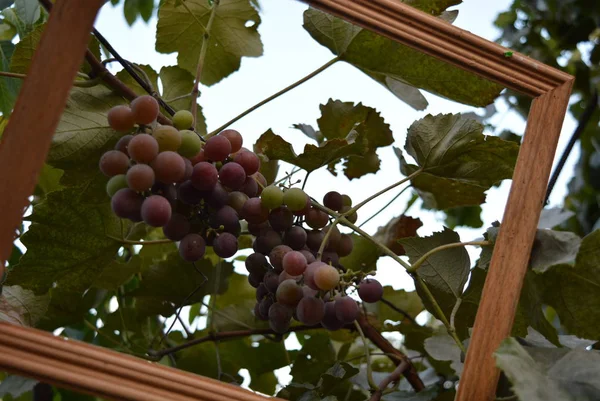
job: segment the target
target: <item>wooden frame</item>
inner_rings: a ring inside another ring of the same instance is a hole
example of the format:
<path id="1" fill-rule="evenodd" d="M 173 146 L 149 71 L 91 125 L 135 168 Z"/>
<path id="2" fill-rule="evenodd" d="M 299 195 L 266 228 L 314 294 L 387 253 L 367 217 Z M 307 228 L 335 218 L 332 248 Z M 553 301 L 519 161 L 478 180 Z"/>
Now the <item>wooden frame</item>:
<path id="1" fill-rule="evenodd" d="M 405 5 L 398 0 L 304 0 L 310 5 L 533 98 L 525 134 L 514 173 L 512 186 L 478 312 L 457 397 L 459 401 L 493 401 L 499 373 L 492 356 L 501 341 L 510 334 L 559 136 L 574 78 L 569 75 L 493 43 Z M 28 198 L 33 191 L 86 46 L 95 16 L 104 0 L 60 0 L 55 6 L 0 144 L 0 171 L 11 171 L 0 182 L 4 221 L 0 229 L 0 261 L 7 259 Z M 94 346 L 60 338 L 36 330 L 0 324 L 0 368 L 101 397 L 130 400 L 256 400 L 264 398 L 250 392 L 220 382 L 172 369 Z M 53 80 L 47 79 L 48 70 L 53 72 Z"/>

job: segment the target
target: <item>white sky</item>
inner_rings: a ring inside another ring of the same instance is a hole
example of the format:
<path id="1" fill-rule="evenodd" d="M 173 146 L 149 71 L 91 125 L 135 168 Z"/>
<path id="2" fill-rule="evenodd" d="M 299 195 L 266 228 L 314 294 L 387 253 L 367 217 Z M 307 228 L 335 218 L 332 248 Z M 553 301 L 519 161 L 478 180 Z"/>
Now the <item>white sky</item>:
<path id="1" fill-rule="evenodd" d="M 302 13 L 307 8 L 306 4 L 291 0 L 261 0 L 261 23 L 259 30 L 264 46 L 264 55 L 259 58 L 243 58 L 240 70 L 214 86 L 202 89 L 199 102 L 203 106 L 209 132 L 261 100 L 306 75 L 332 58 L 330 51 L 316 43 L 302 27 Z M 429 114 L 470 111 L 475 109 L 425 93 L 430 105 L 423 113 L 415 111 L 349 64 L 338 63 L 315 78 L 249 115 L 231 126 L 241 132 L 247 145 L 252 143 L 269 128 L 293 144 L 298 153 L 309 140 L 299 131 L 290 127 L 295 123 L 305 123 L 315 125 L 320 116 L 319 105 L 327 102 L 329 98 L 362 103 L 378 110 L 393 130 L 395 141 L 394 146 L 403 147 L 407 129 L 413 121 Z M 126 59 L 140 64 L 149 64 L 158 70 L 163 66 L 176 64 L 176 54 L 159 54 L 154 51 L 156 17 L 147 24 L 139 20 L 130 29 L 125 23 L 121 7 L 114 8 L 107 3 L 101 11 L 96 26 Z M 398 163 L 391 146 L 379 150 L 382 171 L 350 181 L 341 174 L 336 178 L 324 170 L 311 174 L 306 191 L 318 200 L 330 189 L 349 194 L 356 203 L 380 189 L 400 179 Z M 457 7 L 459 15 L 454 25 L 493 41 L 500 33 L 493 25 L 494 16 L 510 7 L 510 0 L 485 2 L 466 1 Z M 500 187 L 488 191 L 487 204 L 483 205 L 485 228 L 494 220 L 501 220 L 510 183 L 506 182 Z M 387 257 L 379 261 L 379 278 L 385 283 L 398 288 L 407 283 L 404 271 Z M 505 128 L 521 134 L 526 124 L 518 115 L 507 111 L 504 102 L 496 101 L 498 112 L 492 122 L 499 124 L 498 132 Z M 441 214 L 421 212 L 415 204 L 409 214 L 420 218 L 424 223 L 418 234 L 424 235 L 441 230 L 443 223 Z M 399 200 L 364 227 L 370 233 L 404 210 L 409 190 Z M 560 204 L 578 151 L 574 150 L 550 200 L 553 205 Z M 375 212 L 396 194 L 394 190 L 365 206 L 359 213 L 359 223 Z M 556 160 L 574 128 L 574 120 L 568 116 L 563 129 Z M 458 229 L 462 240 L 469 240 L 480 236 L 484 229 Z M 292 170 L 290 166 L 283 166 L 279 173 Z"/>

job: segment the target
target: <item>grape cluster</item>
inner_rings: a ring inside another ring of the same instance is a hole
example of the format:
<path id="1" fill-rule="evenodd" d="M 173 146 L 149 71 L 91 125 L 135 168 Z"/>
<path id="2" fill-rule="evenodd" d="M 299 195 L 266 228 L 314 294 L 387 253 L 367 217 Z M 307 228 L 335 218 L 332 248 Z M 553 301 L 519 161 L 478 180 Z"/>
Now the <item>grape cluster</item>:
<path id="1" fill-rule="evenodd" d="M 284 333 L 288 330 L 293 318 L 308 326 L 321 325 L 330 330 L 336 330 L 355 321 L 359 313 L 358 303 L 346 295 L 340 279 L 343 269 L 339 262 L 340 257 L 348 256 L 353 250 L 352 236 L 342 233 L 330 222 L 328 214 L 312 206 L 309 198 L 302 190 L 295 188 L 284 190 L 272 185 L 264 189 L 251 215 L 245 215 L 250 233 L 256 237 L 253 246 L 254 252 L 244 261 L 249 274 L 248 281 L 256 290 L 255 315 L 260 319 L 269 321 L 270 326 L 275 332 Z M 323 204 L 328 208 L 344 214 L 351 209 L 351 199 L 332 190 L 324 196 Z M 375 302 L 382 296 L 377 294 L 377 281 L 372 279 L 360 283 L 359 296 L 367 302 Z M 347 218 L 352 222 L 357 220 L 354 213 Z"/>
<path id="2" fill-rule="evenodd" d="M 184 260 L 194 262 L 202 258 L 205 253 L 206 246 L 211 246 L 218 257 L 227 258 L 232 256 L 238 251 L 238 237 L 241 231 L 240 216 L 255 213 L 256 198 L 267 184 L 263 175 L 259 172 L 260 160 L 256 154 L 243 147 L 242 137 L 236 130 L 225 130 L 203 143 L 196 133 L 188 129 L 193 123 L 192 115 L 187 110 L 178 111 L 173 118 L 174 126 L 159 125 L 155 123 L 159 110 L 158 103 L 150 96 L 142 96 L 135 99 L 130 106 L 116 106 L 108 112 L 108 121 L 110 126 L 118 132 L 131 132 L 137 123 L 139 127 L 135 135 L 124 135 L 117 143 L 114 150 L 107 151 L 101 158 L 99 165 L 101 171 L 110 178 L 107 184 L 107 193 L 111 198 L 112 210 L 118 217 L 137 222 L 143 221 L 151 227 L 161 227 L 166 238 L 179 242 L 179 253 Z"/>

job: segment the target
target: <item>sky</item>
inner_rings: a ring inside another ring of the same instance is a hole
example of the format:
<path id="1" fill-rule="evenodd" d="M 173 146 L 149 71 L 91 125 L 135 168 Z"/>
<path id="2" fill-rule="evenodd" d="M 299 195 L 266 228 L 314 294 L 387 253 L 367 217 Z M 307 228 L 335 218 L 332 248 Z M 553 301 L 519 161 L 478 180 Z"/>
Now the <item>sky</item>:
<path id="1" fill-rule="evenodd" d="M 303 77 L 333 58 L 331 52 L 314 41 L 302 27 L 302 13 L 308 7 L 299 1 L 289 0 L 261 0 L 261 23 L 259 30 L 264 46 L 264 55 L 259 58 L 243 58 L 240 70 L 212 87 L 202 87 L 199 103 L 203 108 L 209 132 L 263 99 Z M 386 90 L 349 64 L 338 63 L 306 83 L 263 107 L 231 126 L 242 133 L 246 146 L 251 145 L 262 134 L 269 129 L 282 136 L 300 153 L 309 139 L 291 126 L 296 123 L 310 124 L 316 127 L 316 121 L 320 116 L 319 105 L 327 102 L 330 98 L 364 104 L 379 111 L 394 133 L 394 146 L 403 148 L 408 127 L 416 120 L 428 114 L 469 112 L 474 111 L 481 114 L 483 110 L 462 105 L 425 93 L 430 106 L 424 111 L 416 111 L 400 101 Z M 156 25 L 155 17 L 148 23 L 138 20 L 131 28 L 125 23 L 121 6 L 114 7 L 107 3 L 100 12 L 96 27 L 127 60 L 141 64 L 149 64 L 157 71 L 163 66 L 176 64 L 176 54 L 159 54 L 154 49 Z M 320 199 L 328 191 L 335 190 L 350 195 L 356 204 L 371 194 L 401 179 L 398 162 L 391 146 L 377 151 L 382 162 L 380 173 L 349 181 L 342 173 L 335 177 L 326 171 L 312 173 L 305 189 L 313 198 Z M 499 31 L 493 26 L 494 16 L 510 7 L 510 0 L 487 2 L 468 0 L 453 8 L 460 11 L 454 25 L 492 41 L 499 36 Z M 487 202 L 483 207 L 484 228 L 478 229 L 457 228 L 463 242 L 479 238 L 492 221 L 501 220 L 511 181 L 505 181 L 502 185 L 487 192 Z M 380 258 L 377 277 L 383 284 L 410 290 L 414 288 L 403 268 L 388 258 Z M 496 134 L 506 128 L 522 135 L 526 122 L 508 109 L 502 100 L 495 103 L 498 112 L 490 122 L 498 126 Z M 421 237 L 443 229 L 443 213 L 422 212 L 417 204 L 409 211 L 408 215 L 421 218 L 424 224 L 418 232 Z M 378 228 L 403 212 L 409 195 L 408 191 L 386 210 L 363 227 L 368 233 L 374 233 Z M 578 153 L 577 148 L 571 155 L 550 200 L 551 207 L 560 205 Z M 373 214 L 397 194 L 398 188 L 378 198 L 359 211 L 359 223 Z M 559 144 L 557 161 L 576 123 L 567 115 Z M 277 374 L 283 383 L 289 381 L 289 368 Z M 468 249 L 473 262 L 477 259 L 477 249 Z M 280 168 L 280 174 L 291 171 L 291 165 Z M 235 271 L 244 272 L 243 264 L 237 262 Z M 285 344 L 294 348 L 294 336 Z M 112 68 L 119 69 L 113 62 Z"/>

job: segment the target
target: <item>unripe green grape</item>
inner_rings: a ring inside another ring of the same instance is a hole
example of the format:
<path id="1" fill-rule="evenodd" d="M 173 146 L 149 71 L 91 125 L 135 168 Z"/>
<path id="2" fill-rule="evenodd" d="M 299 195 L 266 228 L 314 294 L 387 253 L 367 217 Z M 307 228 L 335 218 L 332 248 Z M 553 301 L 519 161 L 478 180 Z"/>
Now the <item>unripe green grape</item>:
<path id="1" fill-rule="evenodd" d="M 106 188 L 107 194 L 111 197 L 119 190 L 123 188 L 127 188 L 128 186 L 125 174 L 120 174 L 114 176 L 110 178 L 106 186 Z"/>
<path id="2" fill-rule="evenodd" d="M 176 151 L 180 148 L 182 141 L 182 136 L 180 132 L 176 128 L 171 126 L 166 125 L 164 126 L 160 126 L 155 128 L 152 135 L 158 143 L 159 147 L 159 152 L 168 151 Z"/>
<path id="3" fill-rule="evenodd" d="M 329 265 L 324 264 L 319 266 L 314 273 L 314 282 L 318 288 L 322 290 L 327 291 L 334 289 L 339 283 L 340 277 L 339 273 L 337 269 Z"/>
<path id="4" fill-rule="evenodd" d="M 301 210 L 305 208 L 308 201 L 308 197 L 304 191 L 298 188 L 289 188 L 284 193 L 283 200 L 284 204 L 288 206 L 291 211 L 297 211 Z"/>
<path id="5" fill-rule="evenodd" d="M 181 138 L 181 145 L 177 151 L 181 155 L 189 158 L 197 155 L 200 151 L 202 147 L 202 142 L 198 135 L 194 132 L 189 130 L 180 130 Z"/>
<path id="6" fill-rule="evenodd" d="M 269 209 L 274 209 L 280 207 L 283 203 L 284 198 L 284 194 L 282 190 L 278 187 L 273 185 L 270 185 L 263 189 L 260 197 L 263 205 Z"/>
<path id="7" fill-rule="evenodd" d="M 185 130 L 190 128 L 193 124 L 193 117 L 191 112 L 187 110 L 178 110 L 173 116 L 172 120 L 175 128 L 179 130 Z"/>

